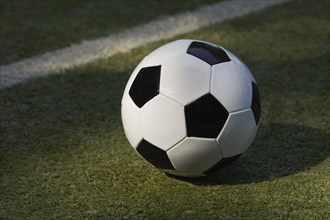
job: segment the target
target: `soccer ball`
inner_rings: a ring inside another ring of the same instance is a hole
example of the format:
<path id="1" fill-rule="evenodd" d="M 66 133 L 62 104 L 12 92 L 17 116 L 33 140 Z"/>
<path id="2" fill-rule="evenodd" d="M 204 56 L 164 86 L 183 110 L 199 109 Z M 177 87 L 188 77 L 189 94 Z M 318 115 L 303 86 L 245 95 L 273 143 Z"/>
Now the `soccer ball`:
<path id="1" fill-rule="evenodd" d="M 240 157 L 247 149 L 255 136 L 260 120 L 260 101 L 257 83 L 247 67 L 243 62 L 230 52 L 222 47 L 211 43 L 197 40 L 178 40 L 160 47 L 148 55 L 141 61 L 133 72 L 127 84 L 123 95 L 121 112 L 124 131 L 129 142 L 140 155 L 155 167 L 167 173 L 180 176 L 195 177 L 207 175 Z"/>

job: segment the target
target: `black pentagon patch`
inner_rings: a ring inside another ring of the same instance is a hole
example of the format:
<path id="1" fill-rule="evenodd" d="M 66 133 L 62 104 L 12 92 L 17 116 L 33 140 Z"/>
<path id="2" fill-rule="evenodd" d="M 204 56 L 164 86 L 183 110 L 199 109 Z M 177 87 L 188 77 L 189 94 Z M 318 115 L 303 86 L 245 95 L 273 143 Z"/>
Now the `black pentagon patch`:
<path id="1" fill-rule="evenodd" d="M 256 124 L 257 125 L 258 125 L 260 120 L 261 114 L 260 93 L 259 95 L 258 85 L 257 87 L 256 83 L 252 82 L 252 99 L 251 108 L 253 112 Z"/>
<path id="2" fill-rule="evenodd" d="M 159 90 L 160 76 L 161 67 L 160 65 L 158 66 L 154 66 L 142 68 L 137 75 L 133 82 L 131 87 L 129 91 L 129 94 L 132 99 L 136 105 L 140 108 L 146 103 L 154 97 L 159 94 Z"/>
<path id="3" fill-rule="evenodd" d="M 230 59 L 224 50 L 219 47 L 216 47 L 212 45 L 207 43 L 194 41 L 190 45 L 187 51 L 187 53 L 196 57 L 206 62 L 211 65 L 213 65 L 224 62 L 228 62 L 231 61 Z"/>
<path id="4" fill-rule="evenodd" d="M 187 135 L 189 137 L 197 137 L 212 138 L 216 138 L 219 134 L 223 127 L 228 117 L 229 113 L 222 105 L 214 96 L 210 94 L 206 94 L 195 101 L 184 107 L 185 117 L 186 121 Z"/>
<path id="5" fill-rule="evenodd" d="M 142 157 L 150 163 L 157 168 L 162 169 L 174 169 L 174 168 L 168 157 L 166 152 L 159 148 L 153 145 L 147 141 L 143 139 L 139 144 L 137 147 L 137 150 Z"/>
<path id="6" fill-rule="evenodd" d="M 239 158 L 240 158 L 242 154 L 241 154 L 231 157 L 221 159 L 221 160 L 209 169 L 207 171 L 203 172 L 205 175 L 209 175 L 227 166 L 238 159 Z"/>

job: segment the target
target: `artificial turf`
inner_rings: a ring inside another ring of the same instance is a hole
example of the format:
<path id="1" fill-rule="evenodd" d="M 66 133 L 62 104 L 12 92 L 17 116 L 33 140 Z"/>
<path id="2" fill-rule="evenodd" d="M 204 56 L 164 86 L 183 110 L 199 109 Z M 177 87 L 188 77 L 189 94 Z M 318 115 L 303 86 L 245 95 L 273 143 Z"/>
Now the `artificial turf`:
<path id="1" fill-rule="evenodd" d="M 194 0 L 186 1 L 164 0 L 155 1 L 151 0 L 113 0 L 109 1 L 105 0 L 86 0 L 82 1 L 78 0 L 21 0 L 17 1 L 7 0 L 1 0 L 0 3 L 0 65 L 7 64 L 25 58 L 59 48 L 88 39 L 105 36 L 148 21 L 188 10 L 192 10 L 201 5 L 215 2 L 218 0 Z"/>
<path id="2" fill-rule="evenodd" d="M 330 149 L 329 145 L 330 125 L 330 83 L 329 72 L 330 58 L 329 1 L 306 1 L 293 2 L 257 13 L 176 37 L 206 40 L 222 45 L 238 55 L 250 68 L 258 82 L 262 101 L 262 118 L 258 133 L 252 145 L 240 161 L 206 178 L 200 179 L 172 178 L 155 169 L 142 159 L 127 142 L 122 128 L 120 114 L 120 100 L 129 75 L 140 60 L 153 49 L 172 39 L 143 46 L 124 54 L 119 54 L 109 59 L 102 59 L 68 71 L 64 74 L 37 79 L 1 91 L 0 182 L 0 218 L 9 219 L 69 219 L 288 219 L 330 219 L 330 193 Z"/>

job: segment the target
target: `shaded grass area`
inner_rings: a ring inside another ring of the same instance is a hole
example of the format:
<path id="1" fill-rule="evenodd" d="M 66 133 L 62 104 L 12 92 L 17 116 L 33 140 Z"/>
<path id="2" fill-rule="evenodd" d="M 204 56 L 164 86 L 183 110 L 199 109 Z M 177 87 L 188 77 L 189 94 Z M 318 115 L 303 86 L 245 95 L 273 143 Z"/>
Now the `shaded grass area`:
<path id="1" fill-rule="evenodd" d="M 258 82 L 262 100 L 262 123 L 253 144 L 240 161 L 209 177 L 201 179 L 181 179 L 171 178 L 153 168 L 139 157 L 129 145 L 122 129 L 120 115 L 120 100 L 127 80 L 134 67 L 145 55 L 166 41 L 150 44 L 132 51 L 76 68 L 63 75 L 55 75 L 36 80 L 1 91 L 0 192 L 0 218 L 47 218 L 162 219 L 288 219 L 329 219 L 330 173 L 329 123 L 330 117 L 329 40 L 329 4 L 326 0 L 316 4 L 310 1 L 299 1 L 183 35 L 176 38 L 193 38 L 211 41 L 226 47 L 242 58 L 253 72 Z"/>
<path id="2" fill-rule="evenodd" d="M 38 54 L 63 47 L 68 46 L 73 43 L 77 43 L 83 40 L 90 39 L 111 34 L 133 26 L 147 22 L 151 20 L 188 10 L 192 10 L 203 4 L 215 3 L 217 0 L 167 1 L 163 0 L 159 1 L 145 0 L 128 0 L 124 1 L 116 0 L 100 0 L 96 1 L 88 0 L 81 1 L 77 0 L 67 0 L 63 1 L 47 0 L 21 0 L 17 1 L 3 0 L 0 3 L 0 45 L 1 49 L 0 58 L 0 64 L 2 65 Z"/>

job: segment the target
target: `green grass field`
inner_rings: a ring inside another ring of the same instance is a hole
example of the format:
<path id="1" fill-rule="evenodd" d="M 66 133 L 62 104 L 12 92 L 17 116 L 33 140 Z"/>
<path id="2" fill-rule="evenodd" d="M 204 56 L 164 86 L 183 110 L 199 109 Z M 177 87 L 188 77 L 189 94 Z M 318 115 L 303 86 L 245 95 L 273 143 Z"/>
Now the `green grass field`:
<path id="1" fill-rule="evenodd" d="M 63 47 L 82 40 L 91 39 L 108 35 L 136 25 L 142 24 L 150 20 L 177 13 L 181 11 L 190 10 L 204 4 L 215 2 L 217 0 L 195 0 L 185 1 L 163 0 L 154 1 L 150 0 L 127 0 L 123 1 L 119 0 L 99 0 L 95 1 L 87 0 L 82 1 L 78 0 L 64 0 L 60 1 L 52 0 L 21 0 L 17 1 L 7 0 L 2 0 L 0 3 L 0 40 L 1 54 L 0 65 L 5 64 L 45 52 Z"/>
<path id="2" fill-rule="evenodd" d="M 315 1 L 296 1 L 247 16 L 229 21 L 170 39 L 146 45 L 108 59 L 101 59 L 84 66 L 69 70 L 64 74 L 40 78 L 0 91 L 0 219 L 217 219 L 330 219 L 330 51 L 330 2 L 325 0 Z M 137 155 L 126 139 L 122 128 L 120 114 L 120 103 L 124 88 L 130 74 L 141 59 L 154 49 L 167 42 L 181 38 L 190 38 L 210 41 L 221 45 L 238 55 L 250 68 L 258 82 L 262 101 L 262 121 L 253 143 L 240 161 L 206 178 L 190 179 L 172 178 L 155 169 Z"/>

